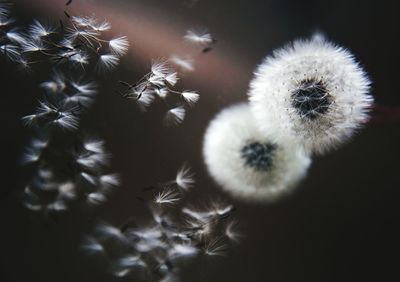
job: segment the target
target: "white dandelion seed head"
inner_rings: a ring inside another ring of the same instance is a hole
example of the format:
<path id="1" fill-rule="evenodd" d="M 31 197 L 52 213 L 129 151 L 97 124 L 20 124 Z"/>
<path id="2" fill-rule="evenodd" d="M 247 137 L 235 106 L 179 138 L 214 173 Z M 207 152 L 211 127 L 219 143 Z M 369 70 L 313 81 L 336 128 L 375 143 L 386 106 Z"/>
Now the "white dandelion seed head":
<path id="1" fill-rule="evenodd" d="M 255 72 L 255 76 L 250 85 L 249 96 L 250 103 L 256 122 L 263 133 L 276 141 L 297 140 L 308 152 L 323 153 L 349 139 L 356 129 L 360 128 L 368 119 L 368 112 L 373 100 L 369 94 L 370 82 L 366 75 L 349 51 L 325 40 L 319 33 L 310 40 L 298 40 L 289 45 L 274 52 L 273 56 L 267 57 Z"/>
<path id="2" fill-rule="evenodd" d="M 110 40 L 109 42 L 109 46 L 110 50 L 114 55 L 121 56 L 125 54 L 128 50 L 129 46 L 129 42 L 126 36 L 120 36 L 122 37 L 117 37 Z"/>
<path id="3" fill-rule="evenodd" d="M 203 156 L 209 172 L 216 182 L 221 185 L 223 189 L 236 197 L 244 200 L 264 202 L 271 201 L 291 190 L 299 180 L 304 177 L 311 161 L 300 147 L 290 143 L 275 143 L 261 134 L 255 124 L 249 105 L 245 104 L 239 104 L 228 108 L 219 113 L 209 125 L 204 137 L 203 150 Z"/>
<path id="4" fill-rule="evenodd" d="M 185 115 L 186 111 L 184 107 L 180 106 L 168 110 L 165 116 L 165 124 L 168 126 L 172 126 L 177 125 L 183 122 Z"/>

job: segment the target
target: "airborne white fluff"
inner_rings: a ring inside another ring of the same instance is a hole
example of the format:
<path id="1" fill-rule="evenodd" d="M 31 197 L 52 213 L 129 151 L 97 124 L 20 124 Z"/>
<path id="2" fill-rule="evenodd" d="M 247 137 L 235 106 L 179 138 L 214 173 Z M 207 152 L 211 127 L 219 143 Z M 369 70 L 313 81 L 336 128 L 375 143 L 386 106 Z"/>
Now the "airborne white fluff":
<path id="1" fill-rule="evenodd" d="M 219 113 L 210 124 L 205 134 L 203 148 L 203 156 L 209 172 L 216 182 L 220 184 L 224 190 L 236 197 L 251 201 L 271 201 L 291 190 L 299 180 L 304 177 L 311 161 L 300 147 L 289 143 L 274 143 L 259 132 L 255 124 L 249 105 L 245 104 L 240 104 L 228 108 Z"/>
<path id="2" fill-rule="evenodd" d="M 267 57 L 256 70 L 254 78 L 250 85 L 249 95 L 250 103 L 257 125 L 265 136 L 270 136 L 276 141 L 297 140 L 308 152 L 322 153 L 342 143 L 351 137 L 356 129 L 360 127 L 367 121 L 369 109 L 373 101 L 372 97 L 368 94 L 370 82 L 364 72 L 349 51 L 325 40 L 322 35 L 316 35 L 309 40 L 297 40 L 285 47 L 274 52 L 272 56 Z"/>

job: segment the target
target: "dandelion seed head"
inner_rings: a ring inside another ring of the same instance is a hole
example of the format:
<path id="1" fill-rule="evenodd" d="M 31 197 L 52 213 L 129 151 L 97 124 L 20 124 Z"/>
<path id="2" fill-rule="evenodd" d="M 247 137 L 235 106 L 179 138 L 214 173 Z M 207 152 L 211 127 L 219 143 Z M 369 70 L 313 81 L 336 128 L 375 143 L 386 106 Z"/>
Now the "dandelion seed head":
<path id="1" fill-rule="evenodd" d="M 295 186 L 305 175 L 311 161 L 308 155 L 304 153 L 301 147 L 291 143 L 276 143 L 262 135 L 256 126 L 249 104 L 239 104 L 228 108 L 219 113 L 210 124 L 204 136 L 203 151 L 204 160 L 210 174 L 219 185 L 226 191 L 239 199 L 264 202 L 272 201 L 293 190 Z"/>
<path id="2" fill-rule="evenodd" d="M 257 69 L 250 85 L 249 96 L 251 107 L 257 124 L 263 134 L 271 137 L 274 141 L 297 142 L 308 152 L 315 153 L 324 153 L 346 141 L 368 120 L 368 113 L 373 100 L 369 93 L 370 82 L 365 73 L 349 51 L 330 42 L 319 34 L 308 40 L 296 40 L 291 44 L 274 52 L 273 56 L 267 57 Z"/>

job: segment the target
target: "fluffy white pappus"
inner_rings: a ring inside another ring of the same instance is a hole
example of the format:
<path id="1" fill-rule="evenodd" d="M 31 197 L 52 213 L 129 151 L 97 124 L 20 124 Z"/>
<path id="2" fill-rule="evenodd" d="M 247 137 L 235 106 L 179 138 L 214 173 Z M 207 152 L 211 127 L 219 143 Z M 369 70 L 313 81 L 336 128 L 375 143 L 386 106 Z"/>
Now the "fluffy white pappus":
<path id="1" fill-rule="evenodd" d="M 173 189 L 164 189 L 158 193 L 155 197 L 153 202 L 159 205 L 164 205 L 169 206 L 177 204 L 181 199 L 181 196 L 179 192 Z"/>
<path id="2" fill-rule="evenodd" d="M 349 51 L 327 41 L 322 35 L 318 34 L 308 40 L 298 40 L 274 52 L 272 56 L 268 56 L 257 68 L 248 93 L 251 107 L 257 124 L 264 135 L 272 138 L 277 142 L 290 140 L 299 142 L 308 152 L 317 153 L 323 153 L 339 145 L 350 138 L 356 130 L 366 123 L 373 98 L 369 94 L 370 82 L 366 74 Z"/>
<path id="3" fill-rule="evenodd" d="M 116 37 L 110 40 L 109 42 L 109 46 L 110 50 L 114 55 L 121 56 L 125 54 L 128 50 L 129 46 L 129 42 L 126 36 L 119 36 L 121 37 Z"/>
<path id="4" fill-rule="evenodd" d="M 25 43 L 26 41 L 25 35 L 19 30 L 15 28 L 10 30 L 6 33 L 6 36 L 11 42 L 16 43 L 21 45 Z"/>
<path id="5" fill-rule="evenodd" d="M 176 180 L 175 180 L 178 187 L 182 188 L 183 190 L 187 190 L 191 188 L 194 184 L 195 182 L 194 178 L 194 174 L 191 169 L 187 164 L 184 164 L 178 171 L 176 176 Z"/>
<path id="6" fill-rule="evenodd" d="M 80 27 L 87 28 L 91 29 L 98 32 L 102 32 L 110 29 L 111 28 L 111 24 L 109 22 L 105 21 L 100 22 L 94 17 L 84 17 L 74 16 L 70 18 L 74 24 Z"/>
<path id="7" fill-rule="evenodd" d="M 143 91 L 138 99 L 135 98 L 135 100 L 139 107 L 142 112 L 148 111 L 147 110 L 147 109 L 153 102 L 155 98 L 151 91 Z"/>
<path id="8" fill-rule="evenodd" d="M 105 251 L 103 245 L 95 238 L 91 236 L 86 236 L 88 237 L 84 238 L 84 241 L 81 246 L 81 250 L 90 255 L 104 254 Z"/>
<path id="9" fill-rule="evenodd" d="M 176 55 L 172 55 L 169 60 L 171 63 L 180 68 L 181 71 L 184 71 L 189 72 L 194 71 L 194 64 L 193 59 L 180 57 Z"/>
<path id="10" fill-rule="evenodd" d="M 195 45 L 205 46 L 210 44 L 213 43 L 213 39 L 210 33 L 209 33 L 205 30 L 199 30 L 189 29 L 191 30 L 187 30 L 185 35 L 184 36 L 184 40 Z"/>
<path id="11" fill-rule="evenodd" d="M 21 164 L 24 165 L 35 162 L 39 161 L 43 152 L 43 151 L 48 145 L 49 141 L 48 136 L 39 136 L 41 137 L 33 138 L 30 143 L 30 144 L 25 150 L 21 160 Z"/>
<path id="12" fill-rule="evenodd" d="M 21 58 L 21 51 L 19 47 L 13 44 L 2 44 L 4 45 L 0 45 L 0 54 L 4 55 L 5 56 L 12 61 L 19 61 Z"/>
<path id="13" fill-rule="evenodd" d="M 184 107 L 180 106 L 179 106 L 168 110 L 165 116 L 165 124 L 168 126 L 172 126 L 177 125 L 183 122 L 185 115 L 186 111 Z"/>
<path id="14" fill-rule="evenodd" d="M 110 54 L 104 54 L 100 56 L 96 66 L 97 71 L 102 72 L 106 72 L 111 70 L 115 68 L 119 63 L 119 59 L 116 55 Z"/>
<path id="15" fill-rule="evenodd" d="M 46 23 L 42 23 L 37 20 L 33 20 L 35 21 L 29 26 L 28 31 L 30 36 L 34 38 L 38 38 L 45 37 L 55 32 L 56 31 L 55 27 L 50 24 Z"/>
<path id="16" fill-rule="evenodd" d="M 311 162 L 309 157 L 300 146 L 290 143 L 275 143 L 260 133 L 254 121 L 249 105 L 245 104 L 239 104 L 230 107 L 219 113 L 209 125 L 204 137 L 203 152 L 204 161 L 210 174 L 221 187 L 233 196 L 239 199 L 256 202 L 265 202 L 272 201 L 292 190 L 299 181 L 304 177 Z"/>
<path id="17" fill-rule="evenodd" d="M 193 106 L 200 98 L 200 96 L 197 92 L 191 91 L 183 91 L 181 94 L 182 98 L 187 102 L 189 106 Z"/>

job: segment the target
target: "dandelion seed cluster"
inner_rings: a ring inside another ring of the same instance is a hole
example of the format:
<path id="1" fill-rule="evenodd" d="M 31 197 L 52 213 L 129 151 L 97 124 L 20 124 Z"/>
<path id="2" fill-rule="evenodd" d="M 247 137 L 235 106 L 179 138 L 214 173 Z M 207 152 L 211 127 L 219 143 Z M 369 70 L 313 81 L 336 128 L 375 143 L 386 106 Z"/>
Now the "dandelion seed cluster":
<path id="1" fill-rule="evenodd" d="M 130 219 L 118 226 L 102 223 L 97 225 L 92 233 L 86 237 L 81 248 L 90 256 L 101 258 L 106 265 L 109 272 L 118 277 L 131 277 L 140 278 L 146 281 L 178 281 L 182 263 L 199 256 L 209 257 L 226 255 L 230 244 L 237 242 L 241 236 L 236 227 L 236 221 L 232 218 L 233 206 L 217 202 L 210 203 L 207 208 L 201 209 L 179 205 L 185 195 L 194 184 L 193 174 L 188 166 L 184 165 L 178 172 L 175 180 L 154 184 L 144 190 L 156 190 L 152 201 L 148 203 L 151 216 L 151 220 L 143 224 Z"/>
<path id="2" fill-rule="evenodd" d="M 33 168 L 34 173 L 22 194 L 23 205 L 28 209 L 50 215 L 67 210 L 72 201 L 80 200 L 93 205 L 104 203 L 114 188 L 120 184 L 118 175 L 110 172 L 110 154 L 106 152 L 104 143 L 102 139 L 82 137 L 79 119 L 93 104 L 97 91 L 97 83 L 91 77 L 102 72 L 111 70 L 118 65 L 120 57 L 126 53 L 129 46 L 126 36 L 116 37 L 109 40 L 102 37 L 102 32 L 109 30 L 111 26 L 107 21 L 98 21 L 93 17 L 77 17 L 66 14 L 66 21 L 60 21 L 59 26 L 35 20 L 27 27 L 18 26 L 17 21 L 10 16 L 11 4 L 0 3 L 0 23 L 1 35 L 0 46 L 1 54 L 27 71 L 33 71 L 33 66 L 40 63 L 49 65 L 53 73 L 48 80 L 40 84 L 43 94 L 35 113 L 22 117 L 22 122 L 33 130 L 34 136 L 21 159 L 21 164 Z"/>
<path id="3" fill-rule="evenodd" d="M 175 86 L 179 79 L 177 72 L 170 67 L 167 61 L 154 61 L 151 66 L 151 71 L 141 78 L 138 82 L 133 85 L 120 80 L 120 84 L 125 88 L 121 91 L 119 91 L 120 95 L 125 98 L 134 100 L 139 106 L 142 111 L 146 111 L 147 109 L 156 99 L 163 101 L 167 108 L 164 119 L 165 124 L 168 126 L 173 126 L 182 123 L 185 117 L 187 107 L 192 107 L 199 100 L 200 96 L 197 92 L 186 90 L 180 91 L 176 90 Z"/>

